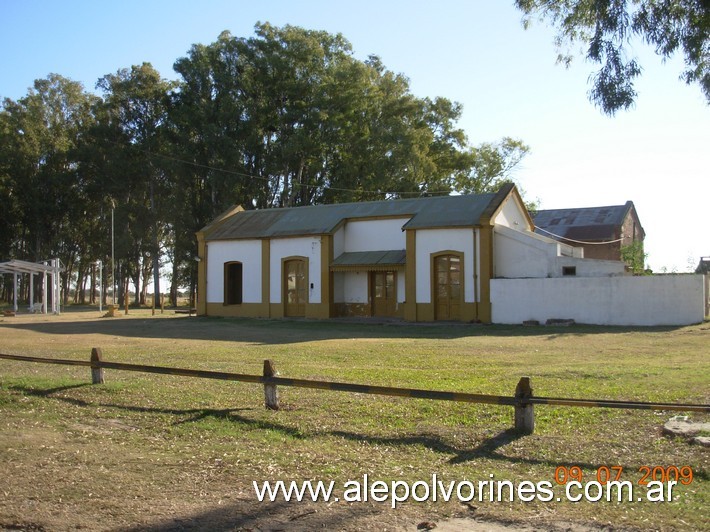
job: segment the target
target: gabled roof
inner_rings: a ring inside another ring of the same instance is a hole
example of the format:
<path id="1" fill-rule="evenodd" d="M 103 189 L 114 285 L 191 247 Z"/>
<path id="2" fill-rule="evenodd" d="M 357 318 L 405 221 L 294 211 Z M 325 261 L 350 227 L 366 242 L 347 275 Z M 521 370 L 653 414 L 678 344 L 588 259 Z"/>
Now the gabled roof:
<path id="1" fill-rule="evenodd" d="M 595 241 L 596 240 L 606 240 L 616 238 L 617 230 L 621 227 L 629 212 L 635 209 L 632 201 L 628 201 L 623 205 L 583 208 L 577 208 L 541 210 L 534 215 L 534 221 L 537 233 L 545 235 L 552 233 L 556 236 L 570 239 Z"/>
<path id="2" fill-rule="evenodd" d="M 510 194 L 513 186 L 506 186 L 497 193 L 390 200 L 244 211 L 230 211 L 202 230 L 206 241 L 333 234 L 344 221 L 362 218 L 410 218 L 401 229 L 417 229 L 451 227 L 475 227 L 488 222 L 490 217 Z"/>

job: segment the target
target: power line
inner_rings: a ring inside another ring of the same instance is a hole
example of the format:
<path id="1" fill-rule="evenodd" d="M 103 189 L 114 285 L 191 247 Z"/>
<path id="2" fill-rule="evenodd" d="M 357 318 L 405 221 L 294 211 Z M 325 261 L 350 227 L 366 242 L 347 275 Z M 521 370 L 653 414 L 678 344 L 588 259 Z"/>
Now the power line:
<path id="1" fill-rule="evenodd" d="M 615 240 L 597 242 L 576 240 L 561 236 L 553 233 L 537 226 L 535 226 L 535 229 L 539 230 L 548 234 L 554 237 L 576 243 L 587 245 L 604 245 L 623 241 L 623 237 Z"/>
<path id="2" fill-rule="evenodd" d="M 230 170 L 202 164 L 182 159 L 169 155 L 154 152 L 134 146 L 129 146 L 133 149 L 153 157 L 157 157 L 169 160 L 193 167 L 251 179 L 259 179 L 268 183 L 272 178 L 247 173 L 234 170 Z M 326 188 L 333 191 L 359 193 L 390 195 L 403 195 L 420 196 L 422 192 L 408 191 L 390 191 L 374 190 L 352 189 L 328 186 Z M 432 195 L 448 195 L 452 191 L 428 191 L 427 194 Z M 291 186 L 306 187 L 312 187 L 315 186 L 304 183 L 291 183 Z M 125 148 L 125 144 L 107 139 L 109 142 Z"/>

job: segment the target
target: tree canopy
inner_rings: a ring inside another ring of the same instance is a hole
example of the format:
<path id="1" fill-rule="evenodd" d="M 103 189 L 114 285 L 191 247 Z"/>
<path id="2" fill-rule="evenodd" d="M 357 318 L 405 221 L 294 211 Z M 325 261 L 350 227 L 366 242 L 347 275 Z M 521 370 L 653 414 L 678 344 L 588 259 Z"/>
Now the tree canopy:
<path id="1" fill-rule="evenodd" d="M 560 52 L 557 60 L 568 65 L 572 59 L 569 50 L 579 43 L 585 46 L 587 59 L 602 66 L 591 79 L 590 100 L 606 114 L 611 115 L 622 109 L 627 109 L 633 105 L 637 97 L 634 82 L 643 72 L 637 58 L 629 55 L 629 40 L 636 36 L 654 48 L 656 53 L 665 59 L 677 52 L 682 52 L 686 67 L 681 76 L 688 84 L 698 83 L 710 103 L 710 2 L 706 0 L 515 0 L 515 4 L 525 15 L 524 24 L 528 25 L 536 17 L 546 20 L 554 26 L 557 32 L 556 43 Z"/>
<path id="2" fill-rule="evenodd" d="M 97 80 L 99 96 L 86 92 L 80 84 L 54 74 L 37 81 L 27 96 L 16 101 L 5 99 L 0 110 L 0 201 L 4 215 L 0 223 L 0 257 L 37 261 L 59 255 L 67 269 L 63 278 L 66 298 L 70 282 L 82 287 L 97 261 L 110 264 L 110 218 L 115 217 L 116 280 L 120 298 L 132 281 L 138 303 L 145 294 L 145 286 L 164 256 L 173 264 L 172 289 L 196 283 L 195 232 L 235 202 L 251 209 L 497 190 L 529 150 L 521 140 L 507 138 L 473 147 L 457 124 L 463 107 L 444 98 L 419 98 L 411 94 L 406 76 L 388 71 L 377 56 L 358 61 L 344 36 L 290 26 L 256 25 L 254 36 L 243 38 L 223 32 L 213 44 L 196 44 L 173 65 L 179 79 L 168 82 L 148 63 L 118 70 Z"/>

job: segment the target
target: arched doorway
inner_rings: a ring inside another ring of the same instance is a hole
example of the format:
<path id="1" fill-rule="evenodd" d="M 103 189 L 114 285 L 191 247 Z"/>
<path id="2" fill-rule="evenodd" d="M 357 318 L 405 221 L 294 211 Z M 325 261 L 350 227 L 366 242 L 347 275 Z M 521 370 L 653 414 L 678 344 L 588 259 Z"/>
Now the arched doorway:
<path id="1" fill-rule="evenodd" d="M 292 259 L 284 261 L 284 284 L 285 316 L 290 317 L 305 317 L 305 309 L 308 298 L 307 269 L 307 261 L 303 259 Z"/>
<path id="2" fill-rule="evenodd" d="M 462 278 L 461 265 L 462 261 L 460 255 L 449 254 L 439 255 L 434 257 L 434 287 L 435 319 L 440 320 L 459 320 L 462 297 Z"/>

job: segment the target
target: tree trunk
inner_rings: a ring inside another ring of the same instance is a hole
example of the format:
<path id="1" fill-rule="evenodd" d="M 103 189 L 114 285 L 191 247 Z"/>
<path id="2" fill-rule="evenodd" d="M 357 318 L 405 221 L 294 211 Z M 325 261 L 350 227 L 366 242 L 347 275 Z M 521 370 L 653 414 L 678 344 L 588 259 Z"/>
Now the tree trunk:
<path id="1" fill-rule="evenodd" d="M 77 279 L 74 297 L 73 299 L 75 304 L 85 304 L 86 300 L 85 295 L 86 286 L 87 268 L 85 262 L 81 261 L 77 270 Z"/>
<path id="2" fill-rule="evenodd" d="M 154 300 L 153 307 L 158 307 L 160 303 L 160 245 L 159 240 L 157 215 L 155 207 L 154 192 L 154 183 L 151 179 L 150 194 L 151 208 L 153 215 L 153 247 L 152 251 L 153 275 L 153 288 Z"/>
<path id="3" fill-rule="evenodd" d="M 138 264 L 137 272 L 132 278 L 135 288 L 134 303 L 136 306 L 140 306 L 141 288 L 141 273 L 140 264 Z"/>
<path id="4" fill-rule="evenodd" d="M 96 304 L 96 265 L 92 262 L 90 269 L 90 291 L 89 304 L 93 305 Z"/>
<path id="5" fill-rule="evenodd" d="M 142 281 L 143 285 L 142 286 L 140 302 L 141 305 L 147 305 L 147 289 L 152 268 L 152 263 L 150 259 L 147 255 L 143 255 L 141 270 Z"/>
<path id="6" fill-rule="evenodd" d="M 123 285 L 123 270 L 121 261 L 117 261 L 116 266 L 116 279 L 114 285 L 116 303 L 119 307 L 123 307 L 124 303 L 124 295 L 125 291 L 122 289 Z"/>
<path id="7" fill-rule="evenodd" d="M 170 292 L 170 302 L 173 307 L 177 307 L 177 294 L 178 288 L 177 284 L 178 274 L 179 269 L 175 257 L 177 257 L 177 249 L 175 249 L 173 261 L 172 279 L 171 283 Z"/>

